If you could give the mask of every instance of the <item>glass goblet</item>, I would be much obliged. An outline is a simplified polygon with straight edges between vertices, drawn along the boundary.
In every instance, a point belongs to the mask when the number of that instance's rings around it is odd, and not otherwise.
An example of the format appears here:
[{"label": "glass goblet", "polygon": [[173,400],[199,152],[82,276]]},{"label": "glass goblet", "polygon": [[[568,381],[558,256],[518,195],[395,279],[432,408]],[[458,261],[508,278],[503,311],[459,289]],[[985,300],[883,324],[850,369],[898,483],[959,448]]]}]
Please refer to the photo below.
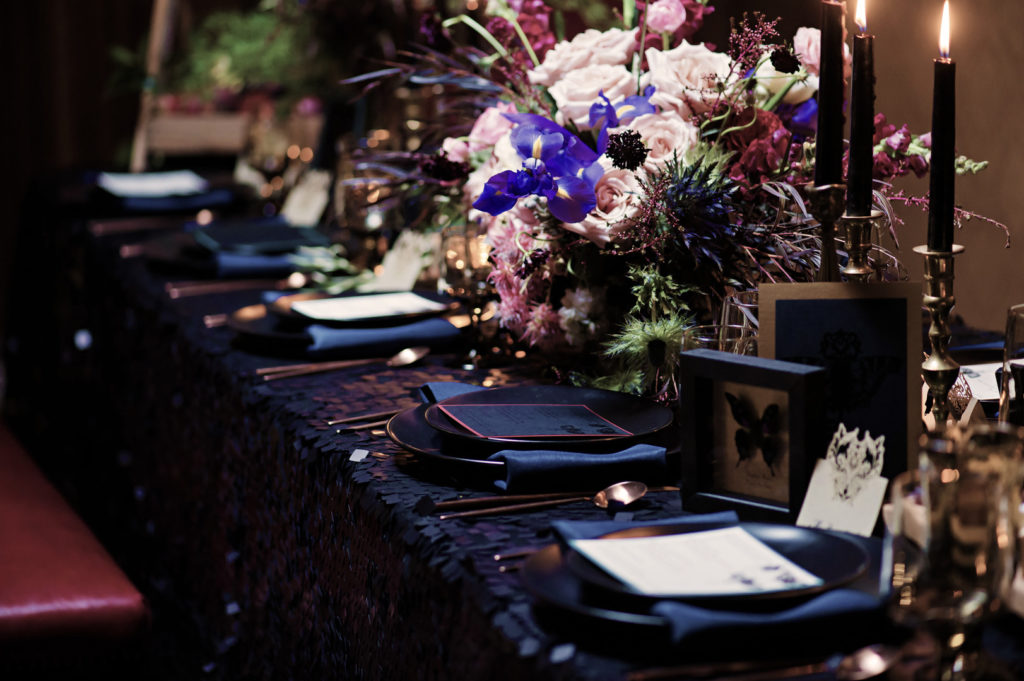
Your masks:
[{"label": "glass goblet", "polygon": [[438,282],[438,289],[462,301],[465,305],[469,314],[469,350],[461,362],[464,368],[478,368],[481,356],[480,348],[481,338],[481,320],[488,302],[492,296],[492,288],[488,278],[492,268],[489,259],[491,247],[487,241],[486,232],[473,223],[446,227],[441,234],[440,276]]},{"label": "glass goblet", "polygon": [[953,681],[970,678],[978,666],[978,626],[1003,604],[1017,561],[1017,517],[1020,498],[1021,439],[1016,429],[987,424],[950,436],[935,434],[923,436],[918,469],[900,474],[892,481],[886,524],[886,566],[891,587],[889,611],[894,621],[927,633],[938,643],[940,679]]},{"label": "glass goblet", "polygon": [[740,325],[709,324],[690,327],[684,331],[682,350],[705,349],[710,349],[737,354],[756,355],[756,336],[752,336],[748,329]]},{"label": "glass goblet", "polygon": [[1008,308],[1002,365],[999,378],[1000,386],[999,414],[997,420],[1020,426],[1024,424],[1024,372],[1024,304],[1019,304]]}]

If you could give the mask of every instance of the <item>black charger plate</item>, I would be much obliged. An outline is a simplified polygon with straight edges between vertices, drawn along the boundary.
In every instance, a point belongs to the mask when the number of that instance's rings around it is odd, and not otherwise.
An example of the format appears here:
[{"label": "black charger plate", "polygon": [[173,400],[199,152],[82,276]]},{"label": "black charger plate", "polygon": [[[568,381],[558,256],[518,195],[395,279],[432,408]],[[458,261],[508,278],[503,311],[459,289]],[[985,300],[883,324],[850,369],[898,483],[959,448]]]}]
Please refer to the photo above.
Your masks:
[{"label": "black charger plate", "polygon": [[400,412],[391,418],[386,425],[386,432],[390,439],[402,448],[419,455],[433,462],[455,467],[464,471],[476,474],[492,474],[495,480],[503,476],[504,462],[469,456],[465,457],[442,453],[443,439],[440,433],[428,425],[424,419],[424,413],[430,405],[424,404]]},{"label": "black charger plate", "polygon": [[[583,451],[616,451],[629,444],[651,437],[669,426],[673,419],[672,411],[666,407],[642,398],[614,391],[569,386],[525,385],[464,393],[441,401],[426,410],[425,419],[428,424],[446,437],[464,441],[492,451],[498,448],[520,449],[553,446]],[[630,436],[600,436],[575,438],[555,437],[523,438],[491,438],[474,435],[453,421],[439,408],[443,405],[484,405],[489,404],[584,404],[603,417],[630,432]]]}]

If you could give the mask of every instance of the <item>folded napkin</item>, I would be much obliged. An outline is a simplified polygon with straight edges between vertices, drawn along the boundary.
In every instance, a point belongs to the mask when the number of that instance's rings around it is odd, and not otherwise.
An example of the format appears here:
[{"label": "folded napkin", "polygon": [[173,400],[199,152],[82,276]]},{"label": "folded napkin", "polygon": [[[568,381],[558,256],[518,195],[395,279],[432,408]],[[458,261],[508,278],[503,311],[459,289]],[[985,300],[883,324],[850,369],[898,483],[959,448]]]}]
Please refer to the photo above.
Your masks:
[{"label": "folded napkin", "polygon": [[713,610],[675,601],[661,601],[653,606],[652,612],[664,617],[670,622],[672,639],[677,644],[699,635],[725,634],[738,641],[756,635],[764,644],[768,638],[781,645],[808,637],[815,637],[832,630],[839,640],[854,629],[884,624],[883,601],[878,597],[858,590],[846,588],[828,591],[792,607],[772,612],[743,612],[732,610]]},{"label": "folded napkin", "polygon": [[420,398],[424,403],[431,404],[459,395],[486,389],[481,386],[456,382],[439,381],[425,383],[418,389]]},{"label": "folded napkin", "polygon": [[529,491],[555,491],[567,489],[597,489],[622,480],[635,480],[643,482],[663,482],[666,476],[665,448],[646,444],[638,444],[615,453],[601,454],[553,450],[501,450],[488,458],[505,462],[505,479],[496,481],[495,486],[508,492]]},{"label": "folded napkin", "polygon": [[121,208],[127,212],[140,213],[151,213],[197,211],[206,208],[212,208],[229,205],[235,201],[235,193],[229,189],[214,189],[194,194],[170,196],[134,196],[118,197]]},{"label": "folded napkin", "polygon": [[247,254],[225,251],[221,251],[213,255],[216,266],[216,275],[221,278],[254,277],[284,277],[295,271],[296,267],[289,254]]},{"label": "folded napkin", "polygon": [[461,332],[445,319],[431,318],[404,325],[380,328],[332,328],[315,324],[307,327],[307,333],[312,337],[312,343],[307,350],[307,355],[315,359],[331,356],[369,354],[377,356],[395,352],[406,347],[418,345],[426,345],[435,349],[444,347],[456,340]]}]

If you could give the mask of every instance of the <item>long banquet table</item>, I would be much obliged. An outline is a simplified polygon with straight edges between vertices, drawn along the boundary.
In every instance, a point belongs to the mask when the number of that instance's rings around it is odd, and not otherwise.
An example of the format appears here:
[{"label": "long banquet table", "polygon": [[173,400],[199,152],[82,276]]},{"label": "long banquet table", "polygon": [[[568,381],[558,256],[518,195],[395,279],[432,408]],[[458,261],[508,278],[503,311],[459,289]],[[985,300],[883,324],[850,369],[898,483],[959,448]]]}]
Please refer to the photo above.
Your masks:
[{"label": "long banquet table", "polygon": [[[7,415],[24,439],[49,457],[41,463],[116,550],[130,575],[155,603],[167,603],[197,627],[203,672],[216,678],[509,679],[620,679],[630,670],[701,658],[703,650],[668,651],[660,636],[643,631],[604,629],[535,605],[514,571],[505,571],[491,557],[497,550],[550,544],[550,519],[608,519],[608,512],[580,502],[549,511],[467,520],[438,520],[428,503],[484,488],[401,451],[380,429],[338,434],[324,420],[416,404],[415,389],[429,381],[457,381],[499,386],[539,380],[530,364],[473,372],[454,368],[451,355],[432,355],[415,367],[388,369],[379,364],[265,383],[253,371],[283,361],[237,346],[230,328],[206,328],[203,315],[225,313],[260,300],[257,289],[171,300],[163,286],[178,275],[157,273],[141,258],[121,257],[119,247],[146,237],[141,231],[96,235],[86,214],[49,212],[47,228],[24,230],[19,270],[34,272],[33,286],[14,289],[7,355],[9,391]],[[669,517],[681,511],[677,493],[651,494],[623,517],[641,520]]]}]

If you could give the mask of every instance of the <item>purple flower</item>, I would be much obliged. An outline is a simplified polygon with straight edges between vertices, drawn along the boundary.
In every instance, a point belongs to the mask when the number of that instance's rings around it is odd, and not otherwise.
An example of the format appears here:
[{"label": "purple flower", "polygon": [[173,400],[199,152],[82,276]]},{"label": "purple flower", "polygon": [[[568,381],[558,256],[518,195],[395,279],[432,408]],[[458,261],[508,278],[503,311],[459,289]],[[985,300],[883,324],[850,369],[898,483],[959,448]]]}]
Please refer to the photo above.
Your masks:
[{"label": "purple flower", "polygon": [[599,101],[592,103],[589,113],[589,124],[591,128],[598,131],[597,151],[602,154],[607,147],[608,135],[607,129],[625,125],[641,115],[657,113],[657,107],[650,102],[650,98],[655,92],[655,86],[648,86],[645,90],[643,95],[633,95],[625,98],[617,105],[613,105],[603,91],[599,91]]},{"label": "purple flower", "polygon": [[603,175],[603,169],[597,161],[598,155],[570,131],[536,114],[506,114],[517,125],[511,133],[511,142],[524,161],[521,170],[507,170],[496,174],[488,180],[472,207],[495,216],[510,210],[520,198],[531,195],[546,197],[550,213],[560,221],[572,223],[581,221],[596,205],[595,183]]}]

